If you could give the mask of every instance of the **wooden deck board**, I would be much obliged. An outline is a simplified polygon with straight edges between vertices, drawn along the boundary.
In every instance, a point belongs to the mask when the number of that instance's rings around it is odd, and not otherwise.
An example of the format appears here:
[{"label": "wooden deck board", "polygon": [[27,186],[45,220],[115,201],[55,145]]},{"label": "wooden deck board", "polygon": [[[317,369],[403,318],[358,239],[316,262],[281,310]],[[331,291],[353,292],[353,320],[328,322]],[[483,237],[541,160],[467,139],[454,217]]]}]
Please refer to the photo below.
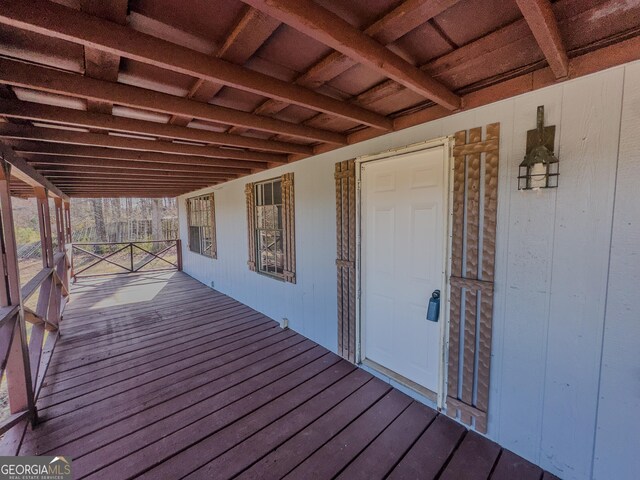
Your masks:
[{"label": "wooden deck board", "polygon": [[506,478],[541,479],[542,470],[414,400],[293,331],[280,329],[275,321],[179,272],[159,273],[82,279],[73,288],[73,298],[66,310],[59,341],[38,404],[42,423],[26,434],[19,453],[67,455],[73,459],[74,478],[217,478],[269,479],[290,478],[401,478]]}]

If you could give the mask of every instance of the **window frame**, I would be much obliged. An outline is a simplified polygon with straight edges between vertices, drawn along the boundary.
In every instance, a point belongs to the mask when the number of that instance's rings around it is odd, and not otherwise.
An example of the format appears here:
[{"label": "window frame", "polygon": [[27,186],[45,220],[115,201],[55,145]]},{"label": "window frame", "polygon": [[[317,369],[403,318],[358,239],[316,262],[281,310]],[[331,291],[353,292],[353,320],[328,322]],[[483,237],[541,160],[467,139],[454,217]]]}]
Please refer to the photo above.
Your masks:
[{"label": "window frame", "polygon": [[[283,181],[282,177],[274,177],[253,184],[253,213],[254,217],[253,228],[255,255],[255,271],[262,275],[282,281],[286,281],[285,274],[286,267],[284,258],[286,250],[285,243],[287,234],[284,219],[284,202]],[[263,269],[261,242],[261,233],[276,233],[276,247],[274,253],[275,257],[274,261],[275,271],[268,271]],[[275,219],[276,223],[275,228],[269,228],[261,227],[259,222],[260,214],[260,209],[269,206],[275,207]],[[272,186],[271,193],[272,203],[265,204],[264,186],[269,184]],[[280,183],[280,203],[275,203],[274,189],[273,187],[276,183]],[[282,258],[281,265],[282,272],[278,272],[278,255]],[[279,233],[280,250],[277,249],[278,241],[277,234]],[[262,195],[259,195],[259,190],[261,190]]]},{"label": "window frame", "polygon": [[[216,223],[215,218],[215,203],[214,192],[186,198],[187,223],[188,241],[188,250],[193,253],[212,259],[217,259]],[[192,249],[192,228],[198,228],[198,241],[200,250],[196,250]],[[194,219],[194,215],[198,216],[197,225],[192,224]],[[203,231],[208,228],[209,230],[209,236],[203,235]],[[206,239],[210,237],[209,246],[206,248]],[[201,205],[206,205],[208,201],[208,206],[203,208]],[[194,211],[194,207],[198,208]]]}]

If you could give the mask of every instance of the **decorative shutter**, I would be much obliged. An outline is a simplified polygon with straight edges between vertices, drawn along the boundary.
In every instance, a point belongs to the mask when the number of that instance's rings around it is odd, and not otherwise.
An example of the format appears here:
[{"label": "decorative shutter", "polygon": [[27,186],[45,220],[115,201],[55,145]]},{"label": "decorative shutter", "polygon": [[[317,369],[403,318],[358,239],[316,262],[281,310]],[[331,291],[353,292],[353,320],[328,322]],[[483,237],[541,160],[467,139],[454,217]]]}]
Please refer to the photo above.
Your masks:
[{"label": "decorative shutter", "polygon": [[296,277],[295,240],[295,216],[294,193],[294,173],[287,173],[281,176],[283,210],[284,250],[284,280],[291,283],[296,283]]},{"label": "decorative shutter", "polygon": [[191,224],[192,226],[191,211],[191,199],[187,197],[186,202],[186,212],[188,231],[187,229],[188,237],[188,246],[190,251],[193,251],[192,246],[192,229]]},{"label": "decorative shutter", "polygon": [[248,238],[248,258],[247,265],[251,271],[256,271],[256,257],[255,234],[255,191],[253,183],[248,183],[245,187],[246,204],[247,214]]},{"label": "decorative shutter", "polygon": [[215,203],[215,197],[213,192],[209,195],[210,223],[210,227],[211,251],[211,257],[217,260],[217,245],[216,226]]},{"label": "decorative shutter", "polygon": [[351,362],[355,362],[356,344],[356,271],[355,267],[356,253],[356,201],[355,164],[354,160],[340,162],[335,165],[337,237],[337,283],[338,317],[338,354]]},{"label": "decorative shutter", "polygon": [[452,255],[450,286],[451,309],[450,314],[447,414],[483,433],[487,431],[487,421],[493,309],[493,290],[495,255],[500,123],[486,125],[486,139],[482,141],[482,127],[455,133],[454,157]]}]

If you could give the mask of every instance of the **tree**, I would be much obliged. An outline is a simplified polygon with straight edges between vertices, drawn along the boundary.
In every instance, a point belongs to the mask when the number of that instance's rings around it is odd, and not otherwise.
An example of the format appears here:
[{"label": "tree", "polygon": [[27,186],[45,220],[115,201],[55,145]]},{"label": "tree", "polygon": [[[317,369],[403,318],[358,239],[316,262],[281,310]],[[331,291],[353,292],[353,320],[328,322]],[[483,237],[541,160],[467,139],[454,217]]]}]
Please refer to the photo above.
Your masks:
[{"label": "tree", "polygon": [[96,242],[103,242],[107,241],[104,214],[103,203],[101,198],[95,198],[91,200],[94,217]]}]

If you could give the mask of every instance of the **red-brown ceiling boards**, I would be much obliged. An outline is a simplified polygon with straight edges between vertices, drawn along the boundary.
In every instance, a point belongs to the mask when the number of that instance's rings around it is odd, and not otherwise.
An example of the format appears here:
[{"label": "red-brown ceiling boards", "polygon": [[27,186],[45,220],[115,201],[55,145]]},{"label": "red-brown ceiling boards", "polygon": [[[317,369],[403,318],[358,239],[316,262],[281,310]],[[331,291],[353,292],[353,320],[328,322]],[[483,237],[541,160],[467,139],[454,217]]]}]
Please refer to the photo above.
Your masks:
[{"label": "red-brown ceiling boards", "polygon": [[[640,3],[611,0],[265,0],[132,0],[96,1],[0,0],[0,141],[8,157],[72,196],[90,192],[96,185],[108,185],[108,193],[124,193],[134,184],[156,190],[165,188],[175,195],[226,181],[555,83],[640,58]],[[15,194],[27,195],[30,190],[16,179]]]}]

